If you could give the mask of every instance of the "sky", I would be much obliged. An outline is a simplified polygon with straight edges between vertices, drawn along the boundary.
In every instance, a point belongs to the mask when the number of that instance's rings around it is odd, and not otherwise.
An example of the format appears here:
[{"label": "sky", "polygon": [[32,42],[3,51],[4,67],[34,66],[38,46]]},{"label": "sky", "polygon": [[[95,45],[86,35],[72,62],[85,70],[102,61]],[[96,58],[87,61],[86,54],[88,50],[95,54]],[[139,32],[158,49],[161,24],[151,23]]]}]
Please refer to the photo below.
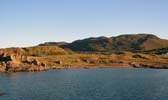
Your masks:
[{"label": "sky", "polygon": [[0,0],[0,48],[11,47],[21,47],[39,45],[37,44],[47,42],[62,41],[71,42],[75,40],[90,37],[108,36],[106,37],[116,36],[122,34],[147,33],[154,34],[161,38],[168,39],[168,0]]}]

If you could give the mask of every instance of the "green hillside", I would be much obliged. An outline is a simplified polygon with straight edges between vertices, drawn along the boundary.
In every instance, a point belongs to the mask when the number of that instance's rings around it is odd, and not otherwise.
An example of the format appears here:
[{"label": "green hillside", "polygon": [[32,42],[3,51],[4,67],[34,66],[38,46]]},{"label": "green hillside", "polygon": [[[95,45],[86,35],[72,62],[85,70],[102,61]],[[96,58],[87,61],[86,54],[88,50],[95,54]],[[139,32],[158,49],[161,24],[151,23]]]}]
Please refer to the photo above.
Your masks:
[{"label": "green hillside", "polygon": [[60,47],[65,48],[72,49],[70,50],[77,51],[94,51],[98,52],[115,51],[143,51],[162,48],[167,48],[168,46],[168,40],[161,39],[154,35],[150,34],[130,34],[128,35],[119,35],[121,36],[106,38],[108,37],[89,38],[81,40],[78,40],[71,43],[67,44],[60,45]]}]

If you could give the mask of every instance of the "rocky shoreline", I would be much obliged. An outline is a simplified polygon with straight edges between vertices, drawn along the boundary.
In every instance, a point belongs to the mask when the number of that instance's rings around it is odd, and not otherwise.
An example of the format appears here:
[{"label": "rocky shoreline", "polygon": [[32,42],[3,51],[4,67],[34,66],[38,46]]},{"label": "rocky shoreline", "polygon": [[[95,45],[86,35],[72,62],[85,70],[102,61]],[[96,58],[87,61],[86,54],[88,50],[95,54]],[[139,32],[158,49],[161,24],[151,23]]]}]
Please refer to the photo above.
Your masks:
[{"label": "rocky shoreline", "polygon": [[25,56],[18,56],[20,57],[16,56],[3,56],[2,58],[1,56],[0,63],[0,72],[17,72],[32,71],[42,71],[50,69],[47,67],[46,66],[46,65],[37,61],[37,59],[29,59]]},{"label": "rocky shoreline", "polygon": [[135,53],[131,52],[116,52],[118,53],[112,52],[105,52],[107,53],[100,52],[96,53],[82,52],[75,52],[66,50],[53,46],[36,46],[38,47],[24,48],[16,48],[0,49],[0,72],[4,73],[7,72],[22,72],[43,71],[51,69],[59,69],[80,68],[87,68],[85,69],[92,68],[120,68],[118,67],[125,68],[131,67],[134,68],[148,68],[163,69],[167,69],[168,67],[168,56],[159,55],[155,54]]},{"label": "rocky shoreline", "polygon": [[83,68],[84,69],[99,68],[144,68],[159,69],[168,69],[167,67],[161,66],[153,66],[149,65],[139,66],[130,66],[132,65],[128,66],[118,66],[120,65],[116,66],[99,66],[101,65],[97,66],[96,65],[94,66],[77,66],[67,67],[69,66],[65,67],[54,67],[56,66],[47,68],[39,67],[31,69],[12,69],[9,71],[2,69],[0,69],[0,73],[6,73],[21,72],[34,72],[45,71],[53,69],[56,70],[69,69],[73,68],[71,69],[78,69]]},{"label": "rocky shoreline", "polygon": [[85,61],[89,63],[88,64],[82,65],[62,65],[62,61],[56,61],[55,63],[59,64],[56,66],[51,66],[39,61],[36,57],[34,58],[33,59],[25,56],[2,56],[0,59],[0,72],[4,73],[9,72],[7,73],[16,72],[22,72],[43,71],[51,69],[61,69],[78,68],[83,68],[87,69],[92,68],[148,68],[163,69],[167,69],[168,67],[163,65],[158,65],[146,64],[134,62],[127,62],[117,61],[106,64],[102,64],[94,62],[87,61]]}]

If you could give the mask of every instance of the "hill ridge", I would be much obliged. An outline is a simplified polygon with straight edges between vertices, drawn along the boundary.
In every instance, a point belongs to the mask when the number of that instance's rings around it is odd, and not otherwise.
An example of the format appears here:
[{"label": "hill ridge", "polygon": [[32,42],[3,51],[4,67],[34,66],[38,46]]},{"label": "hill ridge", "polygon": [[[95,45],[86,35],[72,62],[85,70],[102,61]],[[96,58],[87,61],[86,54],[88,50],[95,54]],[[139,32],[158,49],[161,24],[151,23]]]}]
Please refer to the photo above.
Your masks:
[{"label": "hill ridge", "polygon": [[155,49],[164,48],[168,47],[168,40],[164,39],[160,39],[160,38],[152,34],[123,34],[125,35],[121,35],[114,37],[102,37],[104,38],[97,37],[93,37],[80,40],[77,40],[71,43],[66,44],[62,45],[60,45],[60,47],[65,48],[72,49],[70,50],[77,51],[111,51],[142,51]]}]

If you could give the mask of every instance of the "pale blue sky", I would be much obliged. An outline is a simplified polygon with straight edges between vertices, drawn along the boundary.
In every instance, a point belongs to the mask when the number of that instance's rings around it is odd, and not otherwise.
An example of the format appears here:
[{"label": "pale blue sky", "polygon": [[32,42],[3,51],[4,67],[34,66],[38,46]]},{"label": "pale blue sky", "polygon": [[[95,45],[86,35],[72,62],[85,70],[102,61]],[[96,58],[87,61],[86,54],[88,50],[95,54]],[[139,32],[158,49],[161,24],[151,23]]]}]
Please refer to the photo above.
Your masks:
[{"label": "pale blue sky", "polygon": [[120,34],[141,33],[152,33],[162,38],[168,39],[168,5],[168,0],[0,0],[0,47],[32,46],[43,42],[52,41],[65,41],[70,42],[74,40],[93,36],[97,37],[98,36],[115,36]]}]

